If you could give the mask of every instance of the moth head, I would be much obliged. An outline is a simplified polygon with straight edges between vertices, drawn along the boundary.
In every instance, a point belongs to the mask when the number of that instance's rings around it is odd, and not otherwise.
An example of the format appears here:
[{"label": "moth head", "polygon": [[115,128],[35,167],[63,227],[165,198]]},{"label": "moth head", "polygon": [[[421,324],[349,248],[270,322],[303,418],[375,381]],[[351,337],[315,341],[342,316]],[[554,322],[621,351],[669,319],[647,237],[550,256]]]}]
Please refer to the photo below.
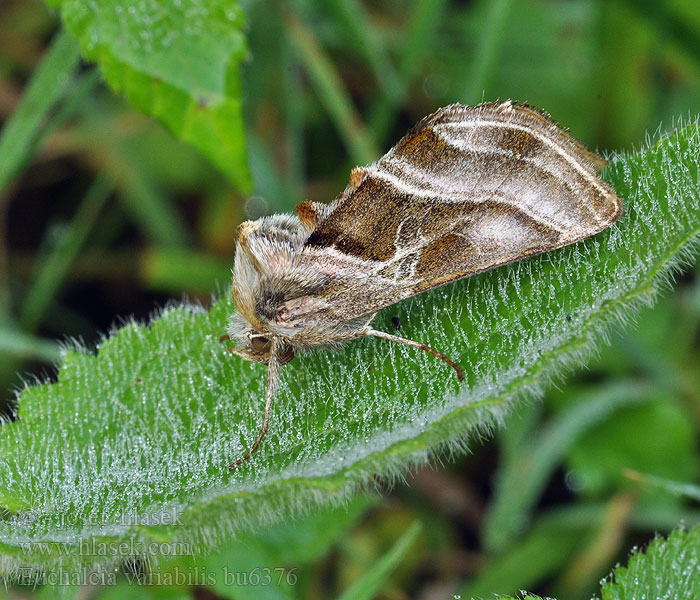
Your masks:
[{"label": "moth head", "polygon": [[[267,333],[262,333],[250,328],[243,335],[244,344],[231,350],[231,352],[246,360],[259,363],[268,364],[272,348],[272,336]],[[289,345],[284,345],[277,357],[278,362],[283,365],[290,361],[294,358],[294,349]]]}]

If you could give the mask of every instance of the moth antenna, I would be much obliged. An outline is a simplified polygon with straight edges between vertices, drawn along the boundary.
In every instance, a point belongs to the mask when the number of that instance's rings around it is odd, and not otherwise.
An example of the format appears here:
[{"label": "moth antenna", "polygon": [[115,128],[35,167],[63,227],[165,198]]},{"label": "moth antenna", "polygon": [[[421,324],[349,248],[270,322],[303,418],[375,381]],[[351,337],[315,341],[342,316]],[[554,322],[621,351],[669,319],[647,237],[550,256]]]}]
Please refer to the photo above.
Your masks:
[{"label": "moth antenna", "polygon": [[273,337],[270,352],[268,363],[266,393],[266,401],[265,405],[263,423],[257,438],[251,447],[243,457],[237,460],[229,466],[229,470],[233,470],[249,459],[253,453],[257,450],[268,429],[270,413],[275,390],[279,379],[280,367],[279,355],[282,344],[279,337]]},{"label": "moth antenna", "polygon": [[385,339],[410,346],[427,352],[442,360],[455,370],[457,377],[460,382],[463,381],[463,372],[460,366],[451,360],[444,354],[439,352],[423,343],[404,338],[373,329],[369,327],[365,329],[365,335],[372,336]]}]

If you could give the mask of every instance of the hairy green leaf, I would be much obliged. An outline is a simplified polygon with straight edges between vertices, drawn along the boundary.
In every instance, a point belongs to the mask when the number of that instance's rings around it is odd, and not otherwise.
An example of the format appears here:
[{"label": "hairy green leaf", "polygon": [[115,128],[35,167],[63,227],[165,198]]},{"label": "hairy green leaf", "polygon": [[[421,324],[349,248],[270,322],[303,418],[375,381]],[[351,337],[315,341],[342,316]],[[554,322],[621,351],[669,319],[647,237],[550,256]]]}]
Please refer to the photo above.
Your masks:
[{"label": "hairy green leaf", "polygon": [[459,361],[466,371],[462,386],[444,363],[425,353],[375,339],[356,341],[337,352],[321,351],[297,359],[284,367],[272,414],[270,430],[259,451],[236,471],[227,470],[231,461],[242,456],[260,429],[266,369],[230,355],[219,340],[234,306],[229,298],[219,299],[209,311],[197,306],[171,306],[149,324],[128,322],[100,344],[96,355],[78,346],[66,351],[55,383],[25,387],[19,399],[16,421],[0,426],[0,504],[7,512],[0,524],[0,548],[5,572],[25,564],[49,567],[116,564],[125,558],[114,544],[129,541],[135,554],[149,539],[209,547],[256,521],[278,519],[306,510],[309,505],[341,503],[359,486],[371,485],[377,475],[392,476],[436,453],[463,451],[470,436],[500,423],[514,403],[543,389],[551,378],[585,356],[610,324],[629,318],[639,302],[650,303],[670,272],[689,256],[700,230],[698,175],[700,140],[696,121],[634,154],[614,156],[605,175],[625,201],[625,213],[617,224],[591,240],[446,286],[383,311],[374,326],[392,331],[392,317],[399,317],[401,335],[427,342]]},{"label": "hairy green leaf", "polygon": [[138,109],[157,118],[180,138],[198,148],[243,191],[250,191],[250,181],[245,148],[242,112],[242,94],[239,66],[246,56],[246,42],[243,33],[243,14],[239,1],[215,0],[203,3],[195,0],[144,0],[140,2],[124,3],[119,0],[108,0],[97,3],[80,0],[46,0],[50,5],[59,8],[65,26],[79,41],[85,58],[98,63],[107,82],[116,91],[122,94]]},{"label": "hairy green leaf", "polygon": [[676,530],[666,539],[656,539],[642,552],[634,554],[627,565],[616,568],[609,581],[602,585],[602,600],[634,600],[644,598],[672,598],[676,600],[693,600],[700,597],[700,579],[697,575],[700,568],[700,528],[695,528],[689,531]]}]

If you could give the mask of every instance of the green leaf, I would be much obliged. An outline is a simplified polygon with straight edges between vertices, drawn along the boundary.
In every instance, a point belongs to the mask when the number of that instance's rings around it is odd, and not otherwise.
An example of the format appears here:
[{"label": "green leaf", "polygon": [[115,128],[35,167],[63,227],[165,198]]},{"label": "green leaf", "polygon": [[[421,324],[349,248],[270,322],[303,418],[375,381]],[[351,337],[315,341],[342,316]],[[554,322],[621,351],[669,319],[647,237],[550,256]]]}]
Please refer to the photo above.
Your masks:
[{"label": "green leaf", "polygon": [[149,0],[126,4],[118,0],[107,0],[99,3],[85,2],[81,0],[46,0],[50,5],[59,8],[65,27],[78,39],[85,58],[98,63],[107,82],[115,91],[122,94],[138,109],[157,118],[180,138],[196,147],[224,172],[239,189],[249,192],[250,182],[246,156],[242,110],[242,94],[239,66],[246,57],[246,44],[243,32],[243,13],[239,2],[227,0],[214,0],[204,3],[193,0]]},{"label": "green leaf", "polygon": [[644,551],[634,554],[626,567],[620,566],[613,572],[611,580],[602,585],[602,600],[634,600],[644,598],[672,598],[676,600],[694,600],[700,597],[700,579],[697,575],[700,567],[700,528],[695,528],[689,531],[677,530],[671,533],[667,540],[661,539],[654,540]]},{"label": "green leaf", "polygon": [[[102,342],[95,355],[79,347],[66,352],[56,383],[25,387],[19,399],[16,421],[0,426],[0,505],[13,512],[0,521],[0,545],[7,571],[24,564],[72,568],[88,563],[115,564],[124,558],[113,553],[88,556],[81,550],[81,539],[108,543],[159,540],[208,547],[263,519],[281,519],[308,509],[309,505],[338,503],[379,475],[399,474],[437,451],[462,451],[469,437],[501,422],[514,404],[542,390],[552,378],[589,354],[607,327],[629,316],[638,302],[651,302],[673,268],[689,257],[700,232],[699,188],[700,139],[695,121],[633,155],[616,155],[605,175],[625,201],[625,214],[617,224],[596,237],[570,247],[445,286],[383,311],[374,326],[391,331],[393,315],[399,317],[402,336],[427,342],[459,361],[466,371],[462,386],[448,367],[430,355],[377,339],[358,340],[335,352],[320,351],[299,358],[284,367],[267,437],[252,459],[231,473],[227,466],[246,451],[261,425],[266,368],[233,357],[219,340],[234,306],[227,296],[207,311],[197,306],[170,307],[149,325],[128,323]],[[157,523],[160,514],[177,517],[177,527]]]}]

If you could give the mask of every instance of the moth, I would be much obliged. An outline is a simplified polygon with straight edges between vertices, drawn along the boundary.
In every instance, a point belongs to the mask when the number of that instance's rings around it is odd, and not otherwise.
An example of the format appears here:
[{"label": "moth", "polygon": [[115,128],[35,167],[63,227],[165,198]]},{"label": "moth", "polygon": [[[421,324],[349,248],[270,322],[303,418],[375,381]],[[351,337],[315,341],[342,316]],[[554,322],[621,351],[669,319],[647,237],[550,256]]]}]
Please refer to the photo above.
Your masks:
[{"label": "moth", "polygon": [[567,245],[599,233],[619,218],[623,205],[611,187],[596,176],[607,161],[588,151],[545,113],[509,101],[475,106],[449,105],[422,120],[376,163],[351,170],[347,187],[329,204],[305,201],[296,206],[294,215],[276,214],[240,224],[234,264],[232,293],[237,310],[231,317],[227,337],[241,344],[228,350],[247,360],[267,364],[266,400],[261,430],[245,455],[229,466],[233,468],[252,457],[268,430],[271,407],[281,368],[300,352],[320,347],[335,348],[345,342],[371,335],[431,353],[452,367],[461,382],[462,370],[454,360],[422,343],[373,329],[370,324],[380,309],[444,284]]}]

